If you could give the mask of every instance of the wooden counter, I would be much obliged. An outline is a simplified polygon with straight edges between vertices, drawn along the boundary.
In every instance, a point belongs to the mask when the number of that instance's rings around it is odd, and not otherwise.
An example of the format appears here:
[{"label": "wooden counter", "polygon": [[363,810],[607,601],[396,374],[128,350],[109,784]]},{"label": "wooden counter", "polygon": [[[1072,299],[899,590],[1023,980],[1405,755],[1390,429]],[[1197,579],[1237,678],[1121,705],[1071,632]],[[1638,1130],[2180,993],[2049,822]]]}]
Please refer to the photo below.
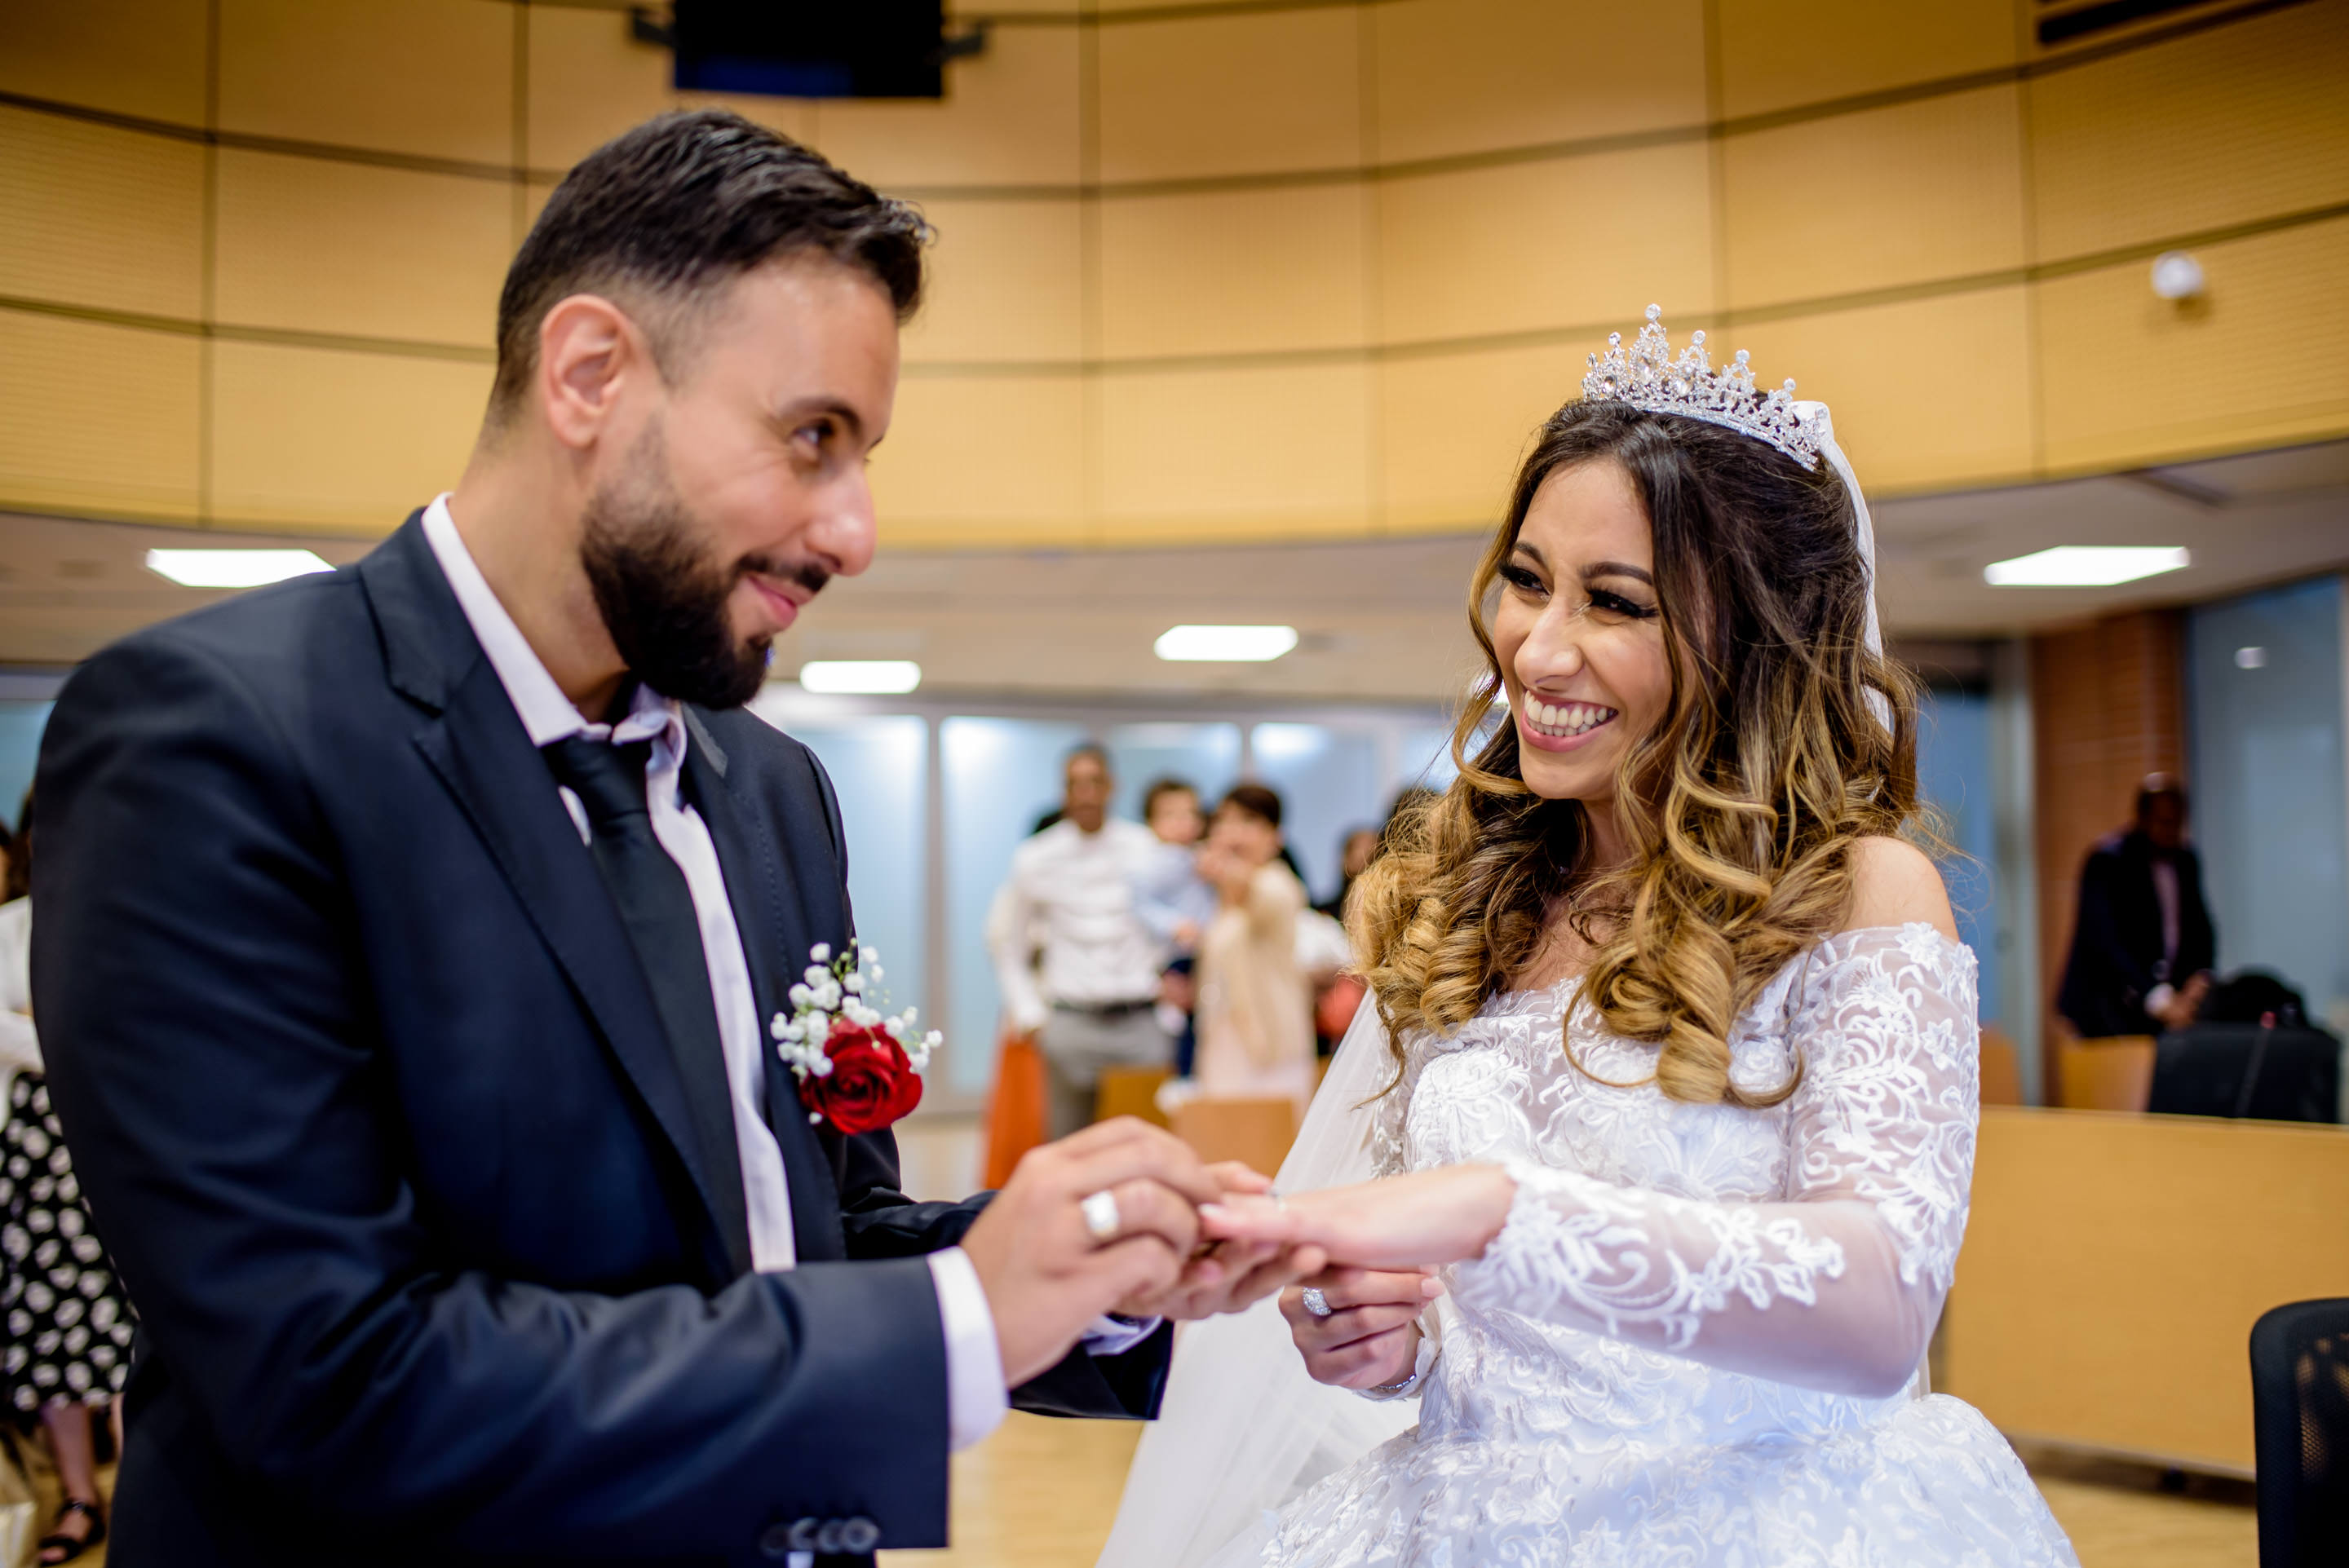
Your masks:
[{"label": "wooden counter", "polygon": [[1974,1405],[2009,1435],[2105,1450],[2247,1477],[2254,1463],[2247,1335],[2262,1311],[2292,1300],[2349,1295],[2349,1131],[2340,1128],[2118,1113],[1991,1107],[1984,1109],[1969,1230],[1947,1310],[1942,1387]]}]

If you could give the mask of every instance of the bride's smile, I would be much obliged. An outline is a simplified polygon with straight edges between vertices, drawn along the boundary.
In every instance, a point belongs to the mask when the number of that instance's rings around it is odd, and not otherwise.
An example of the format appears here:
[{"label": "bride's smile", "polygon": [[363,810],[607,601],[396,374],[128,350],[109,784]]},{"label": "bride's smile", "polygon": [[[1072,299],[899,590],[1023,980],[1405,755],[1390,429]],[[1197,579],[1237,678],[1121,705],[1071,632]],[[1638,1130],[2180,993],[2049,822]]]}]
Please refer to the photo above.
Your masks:
[{"label": "bride's smile", "polygon": [[1627,471],[1615,460],[1596,459],[1558,469],[1544,480],[1496,572],[1498,589],[1490,614],[1491,635],[1520,745],[1520,771],[1526,786],[1544,799],[1581,800],[1596,809],[1612,799],[1628,749],[1655,730],[1671,700],[1671,680],[1648,513]]}]

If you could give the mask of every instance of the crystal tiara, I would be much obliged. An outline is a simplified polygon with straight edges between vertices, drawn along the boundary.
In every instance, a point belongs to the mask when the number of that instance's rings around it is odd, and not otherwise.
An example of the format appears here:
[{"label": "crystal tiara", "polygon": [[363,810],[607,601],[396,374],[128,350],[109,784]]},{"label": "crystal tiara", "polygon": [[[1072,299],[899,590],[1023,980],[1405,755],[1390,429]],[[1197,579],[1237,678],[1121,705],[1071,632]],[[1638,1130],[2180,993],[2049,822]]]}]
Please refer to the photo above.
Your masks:
[{"label": "crystal tiara", "polygon": [[1756,390],[1746,350],[1737,350],[1732,364],[1717,371],[1711,367],[1703,331],[1695,332],[1689,346],[1674,358],[1660,320],[1661,306],[1651,304],[1638,338],[1627,352],[1619,332],[1609,334],[1607,354],[1588,356],[1590,369],[1582,381],[1584,401],[1621,403],[1645,411],[1682,416],[1712,423],[1772,445],[1808,469],[1816,469],[1821,445],[1794,400],[1795,380],[1765,394]]}]

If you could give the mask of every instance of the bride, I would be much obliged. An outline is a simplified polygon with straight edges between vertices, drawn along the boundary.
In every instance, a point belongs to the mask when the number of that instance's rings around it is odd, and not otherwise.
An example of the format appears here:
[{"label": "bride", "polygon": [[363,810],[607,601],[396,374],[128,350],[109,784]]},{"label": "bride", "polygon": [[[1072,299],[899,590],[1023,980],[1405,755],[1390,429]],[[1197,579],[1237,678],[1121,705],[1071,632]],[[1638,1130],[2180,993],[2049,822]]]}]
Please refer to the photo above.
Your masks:
[{"label": "bride", "polygon": [[1461,775],[1362,879],[1353,931],[1371,994],[1270,1200],[1237,1200],[1211,1212],[1211,1235],[1321,1245],[1343,1267],[1257,1313],[1191,1332],[1163,1420],[1144,1439],[1104,1564],[1460,1565],[2074,1565],[2077,1560],[2009,1447],[1974,1409],[1926,1389],[1923,1365],[1964,1232],[1977,1113],[1976,972],[1932,862],[1902,835],[1918,830],[1914,687],[1879,648],[1867,511],[1823,407],[1755,390],[1744,357],[1714,371],[1697,343],[1674,357],[1652,307],[1636,343],[1592,357],[1582,397],[1546,423],[1473,583],[1472,610],[1501,725],[1475,702],[1454,738]]}]

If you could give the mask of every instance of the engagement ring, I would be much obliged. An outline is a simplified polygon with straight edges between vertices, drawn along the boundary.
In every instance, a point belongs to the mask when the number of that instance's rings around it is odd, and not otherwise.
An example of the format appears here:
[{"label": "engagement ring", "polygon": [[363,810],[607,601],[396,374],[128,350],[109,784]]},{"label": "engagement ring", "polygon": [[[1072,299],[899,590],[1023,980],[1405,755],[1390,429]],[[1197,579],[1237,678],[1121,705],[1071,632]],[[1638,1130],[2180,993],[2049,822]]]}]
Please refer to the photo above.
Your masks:
[{"label": "engagement ring", "polygon": [[1123,1227],[1120,1211],[1113,1192],[1105,1189],[1092,1193],[1082,1200],[1080,1208],[1085,1227],[1096,1243],[1105,1244],[1117,1239]]},{"label": "engagement ring", "polygon": [[1323,1291],[1317,1287],[1306,1287],[1302,1294],[1303,1305],[1309,1314],[1318,1318],[1325,1318],[1332,1315],[1334,1310],[1328,1303]]}]

